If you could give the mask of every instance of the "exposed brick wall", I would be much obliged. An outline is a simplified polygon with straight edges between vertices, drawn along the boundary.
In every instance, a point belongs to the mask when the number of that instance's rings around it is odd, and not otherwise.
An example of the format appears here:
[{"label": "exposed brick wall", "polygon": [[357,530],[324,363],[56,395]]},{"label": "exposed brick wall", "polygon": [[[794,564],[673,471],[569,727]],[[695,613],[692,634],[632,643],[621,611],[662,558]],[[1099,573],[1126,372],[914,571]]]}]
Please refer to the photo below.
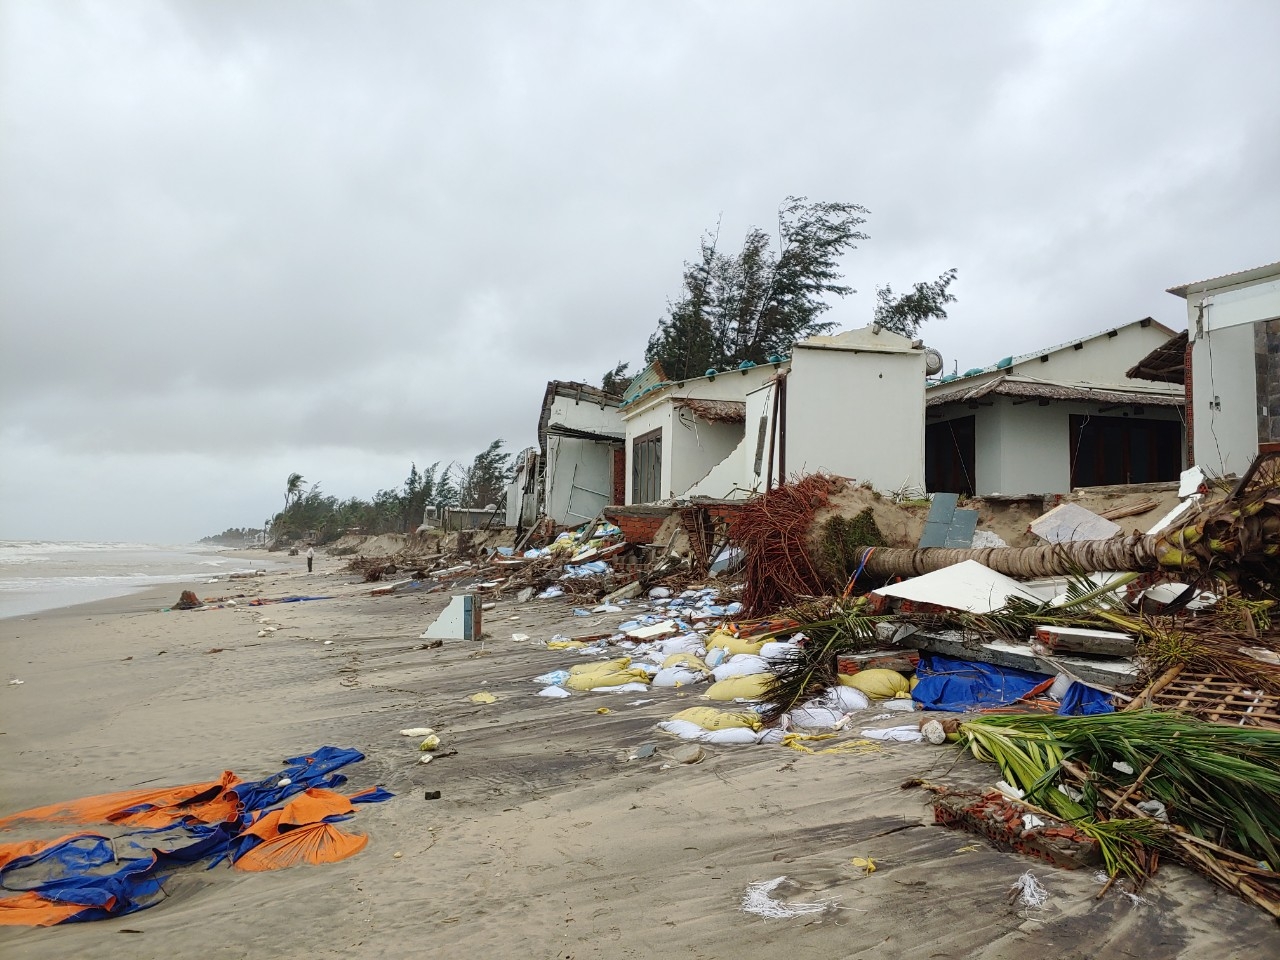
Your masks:
[{"label": "exposed brick wall", "polygon": [[[679,512],[677,508],[648,505],[612,505],[604,509],[603,514],[606,520],[618,526],[629,543],[638,544],[653,543],[657,532],[672,513]],[[743,507],[743,503],[715,503],[707,505],[708,514],[718,528],[731,523],[737,518]]]},{"label": "exposed brick wall", "polygon": [[604,509],[604,515],[607,520],[620,528],[626,541],[635,544],[652,544],[657,533],[671,511],[665,508],[612,506]]},{"label": "exposed brick wall", "polygon": [[612,491],[614,504],[626,504],[626,452],[625,447],[618,446],[613,450],[613,480]]}]

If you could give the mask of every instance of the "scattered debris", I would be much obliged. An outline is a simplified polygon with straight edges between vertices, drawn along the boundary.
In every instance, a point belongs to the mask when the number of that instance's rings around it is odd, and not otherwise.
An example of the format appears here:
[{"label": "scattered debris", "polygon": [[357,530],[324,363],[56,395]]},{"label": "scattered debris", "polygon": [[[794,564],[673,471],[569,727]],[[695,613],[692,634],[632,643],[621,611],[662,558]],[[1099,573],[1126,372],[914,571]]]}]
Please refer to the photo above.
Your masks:
[{"label": "scattered debris", "polygon": [[740,909],[744,912],[770,919],[790,919],[796,917],[825,913],[834,906],[834,901],[825,901],[812,903],[792,902],[788,903],[775,899],[771,895],[777,888],[789,880],[785,875],[770,880],[749,884],[742,900]]}]

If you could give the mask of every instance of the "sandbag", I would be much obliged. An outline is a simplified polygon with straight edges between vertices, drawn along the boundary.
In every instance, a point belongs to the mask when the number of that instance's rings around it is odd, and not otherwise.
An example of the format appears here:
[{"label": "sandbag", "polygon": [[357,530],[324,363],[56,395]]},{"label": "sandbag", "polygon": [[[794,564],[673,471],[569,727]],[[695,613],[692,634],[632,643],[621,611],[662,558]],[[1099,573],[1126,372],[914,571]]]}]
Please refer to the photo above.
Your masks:
[{"label": "sandbag", "polygon": [[800,654],[799,645],[793,642],[769,641],[762,646],[759,652],[760,656],[769,661],[784,661],[798,658]]},{"label": "sandbag", "polygon": [[746,676],[733,677],[713,683],[705,694],[709,699],[718,701],[745,700],[757,700],[763,697],[767,688],[775,678],[773,674],[763,673]]},{"label": "sandbag", "polygon": [[703,638],[697,634],[684,635],[656,642],[654,648],[665,655],[686,653],[701,657],[705,652]]},{"label": "sandbag", "polygon": [[[692,721],[671,719],[673,720],[661,721],[655,725],[660,729],[686,740],[700,740],[703,735],[710,732]],[[751,733],[748,729],[746,732]]]},{"label": "sandbag", "polygon": [[732,729],[712,730],[704,731],[699,738],[701,742],[717,744],[728,744],[732,745],[743,744],[755,744],[758,739],[758,733],[746,728],[734,728]]},{"label": "sandbag", "polygon": [[734,656],[714,669],[712,673],[716,681],[725,680],[734,677],[748,676],[770,672],[770,663],[760,656],[745,654]]},{"label": "sandbag", "polygon": [[706,707],[689,707],[675,714],[670,718],[673,722],[678,720],[694,723],[706,730],[717,730],[743,728],[758,730],[762,725],[760,718],[755,713],[729,711]]},{"label": "sandbag", "polygon": [[761,639],[757,641],[736,637],[724,630],[715,630],[707,640],[706,645],[708,649],[719,647],[726,649],[730,654],[758,654],[760,650],[768,639]]},{"label": "sandbag", "polygon": [[910,690],[909,682],[903,675],[895,671],[883,668],[872,668],[850,675],[841,674],[837,677],[842,686],[856,688],[874,699],[885,700],[908,694]]},{"label": "sandbag", "polygon": [[820,704],[814,700],[789,712],[788,717],[792,726],[803,728],[829,729],[838,725],[844,717],[844,712]]},{"label": "sandbag", "polygon": [[702,671],[694,670],[680,666],[662,668],[651,680],[653,687],[678,687],[696,683],[703,679],[706,674]]},{"label": "sandbag", "polygon": [[661,662],[661,668],[666,669],[679,666],[683,666],[687,669],[697,670],[701,671],[706,669],[702,660],[692,653],[683,652],[681,653],[675,653],[665,657]]},{"label": "sandbag", "polygon": [[570,689],[582,691],[606,687],[615,687],[638,681],[648,682],[648,674],[641,670],[618,670],[611,673],[590,673],[573,675],[565,682],[564,686]]},{"label": "sandbag", "polygon": [[848,713],[869,708],[870,704],[868,697],[860,690],[852,687],[840,686],[830,687],[821,697],[815,699],[815,703]]},{"label": "sandbag", "polygon": [[570,676],[575,676],[593,674],[610,673],[627,669],[631,663],[631,657],[623,657],[612,660],[592,662],[577,664],[570,667]]}]

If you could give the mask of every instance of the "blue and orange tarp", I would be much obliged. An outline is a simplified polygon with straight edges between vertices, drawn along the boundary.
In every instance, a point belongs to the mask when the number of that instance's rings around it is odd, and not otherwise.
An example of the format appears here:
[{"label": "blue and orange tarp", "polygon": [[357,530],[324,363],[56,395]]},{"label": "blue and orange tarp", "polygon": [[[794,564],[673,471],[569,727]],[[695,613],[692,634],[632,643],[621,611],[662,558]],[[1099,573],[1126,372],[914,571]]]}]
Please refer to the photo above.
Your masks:
[{"label": "blue and orange tarp", "polygon": [[357,750],[326,746],[309,754],[287,759],[282,772],[255,782],[244,782],[228,770],[218,780],[175,787],[110,793],[32,809],[0,819],[0,831],[24,824],[89,823],[136,828],[117,837],[95,832],[71,833],[53,840],[22,840],[0,844],[0,887],[16,896],[0,897],[0,925],[51,925],[124,915],[150,906],[163,897],[162,881],[179,868],[203,862],[211,867],[228,860],[235,868],[251,871],[275,870],[296,865],[337,862],[360,851],[369,838],[341,831],[335,824],[354,815],[354,803],[380,802],[394,796],[379,786],[347,796],[335,791],[347,778],[336,770],[364,758]]}]

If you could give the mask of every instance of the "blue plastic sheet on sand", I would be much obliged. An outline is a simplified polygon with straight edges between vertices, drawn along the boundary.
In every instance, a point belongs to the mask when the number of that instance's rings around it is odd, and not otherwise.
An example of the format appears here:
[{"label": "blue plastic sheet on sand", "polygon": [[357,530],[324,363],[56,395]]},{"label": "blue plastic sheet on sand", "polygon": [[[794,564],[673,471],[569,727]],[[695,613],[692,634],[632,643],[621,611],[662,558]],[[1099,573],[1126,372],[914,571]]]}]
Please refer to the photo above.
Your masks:
[{"label": "blue plastic sheet on sand", "polygon": [[[114,838],[94,833],[78,834],[27,856],[17,857],[0,868],[0,887],[6,891],[34,893],[53,902],[83,905],[84,909],[59,922],[91,921],[133,913],[163,900],[162,882],[178,868],[199,862],[212,866],[237,857],[253,844],[237,843],[241,832],[266,812],[307,788],[334,788],[348,779],[336,770],[365,758],[355,749],[324,746],[308,754],[286,759],[284,769],[257,782],[236,784],[232,789],[242,805],[242,813],[236,822],[216,824],[181,822],[158,828],[140,829]],[[394,795],[380,787],[353,797],[353,802],[370,803],[390,799]]]},{"label": "blue plastic sheet on sand", "polygon": [[[960,712],[991,707],[1012,705],[1052,677],[1047,675],[980,662],[962,660],[938,655],[922,655],[917,668],[918,682],[912,692],[912,697],[923,709],[952,712]],[[1109,713],[1113,711],[1109,695],[1075,681],[1063,697],[1058,713],[1064,715]]]}]

